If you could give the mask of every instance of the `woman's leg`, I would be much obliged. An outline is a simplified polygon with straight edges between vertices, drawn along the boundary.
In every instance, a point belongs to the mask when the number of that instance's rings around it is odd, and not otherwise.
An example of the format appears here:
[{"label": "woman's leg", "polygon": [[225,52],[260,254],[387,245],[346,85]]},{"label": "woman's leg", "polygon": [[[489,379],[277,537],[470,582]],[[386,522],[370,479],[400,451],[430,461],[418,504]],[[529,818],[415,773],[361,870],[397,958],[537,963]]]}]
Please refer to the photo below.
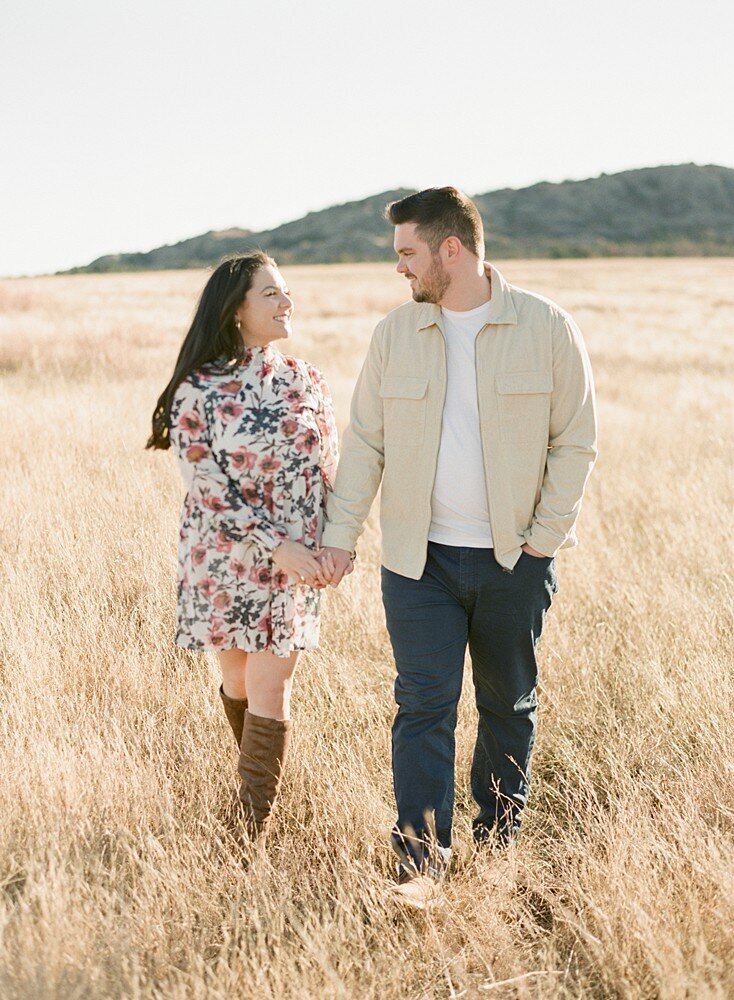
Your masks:
[{"label": "woman's leg", "polygon": [[247,698],[245,678],[249,655],[254,655],[238,649],[217,651],[222,677],[222,685],[224,693],[231,699],[245,700]]},{"label": "woman's leg", "polygon": [[246,686],[240,697],[247,697],[249,711],[256,716],[283,721],[290,720],[290,701],[293,677],[299,655],[296,651],[286,658],[275,656],[272,652],[266,652],[247,654]]},{"label": "woman's leg", "polygon": [[247,666],[247,686],[248,708],[245,715],[238,770],[241,780],[239,797],[244,809],[245,819],[249,833],[262,847],[268,832],[271,812],[277,797],[291,739],[290,698],[293,675],[298,657],[297,651],[287,658],[277,657],[268,652],[249,654]]},{"label": "woman's leg", "polygon": [[222,682],[219,691],[225,714],[233,732],[238,749],[241,745],[247,703],[245,677],[248,654],[240,649],[218,651],[218,656],[222,677]]}]

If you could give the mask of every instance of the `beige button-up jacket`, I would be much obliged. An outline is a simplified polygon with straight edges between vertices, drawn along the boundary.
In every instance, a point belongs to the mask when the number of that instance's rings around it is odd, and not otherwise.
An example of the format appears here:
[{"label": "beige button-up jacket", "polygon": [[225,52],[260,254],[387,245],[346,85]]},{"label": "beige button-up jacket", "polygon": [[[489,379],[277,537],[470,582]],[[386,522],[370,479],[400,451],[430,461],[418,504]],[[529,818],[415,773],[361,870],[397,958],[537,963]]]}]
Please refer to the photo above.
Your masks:
[{"label": "beige button-up jacket", "polygon": [[[475,340],[477,392],[489,516],[496,560],[508,571],[515,567],[524,542],[548,556],[577,544],[575,524],[588,478],[597,456],[594,384],[589,358],[580,331],[571,316],[550,300],[508,284],[494,265],[484,264],[491,277],[490,318]],[[440,306],[410,301],[390,312],[376,327],[353,394],[349,427],[344,432],[336,481],[329,497],[322,544],[353,550],[381,483],[382,565],[399,574],[419,580],[424,570],[447,378],[447,362]]]}]

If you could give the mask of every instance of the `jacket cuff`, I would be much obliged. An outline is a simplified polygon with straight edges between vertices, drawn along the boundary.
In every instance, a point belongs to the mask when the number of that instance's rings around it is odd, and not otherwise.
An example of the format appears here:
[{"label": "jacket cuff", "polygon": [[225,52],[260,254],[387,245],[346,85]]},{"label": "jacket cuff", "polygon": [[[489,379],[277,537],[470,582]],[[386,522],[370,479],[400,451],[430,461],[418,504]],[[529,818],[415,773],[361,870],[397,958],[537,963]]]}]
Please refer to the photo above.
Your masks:
[{"label": "jacket cuff", "polygon": [[340,548],[350,552],[355,550],[356,542],[358,535],[354,530],[344,526],[335,525],[327,523],[323,531],[320,546]]},{"label": "jacket cuff", "polygon": [[534,524],[522,534],[526,543],[539,552],[548,557],[553,557],[563,544],[565,538],[559,537],[538,524]]}]

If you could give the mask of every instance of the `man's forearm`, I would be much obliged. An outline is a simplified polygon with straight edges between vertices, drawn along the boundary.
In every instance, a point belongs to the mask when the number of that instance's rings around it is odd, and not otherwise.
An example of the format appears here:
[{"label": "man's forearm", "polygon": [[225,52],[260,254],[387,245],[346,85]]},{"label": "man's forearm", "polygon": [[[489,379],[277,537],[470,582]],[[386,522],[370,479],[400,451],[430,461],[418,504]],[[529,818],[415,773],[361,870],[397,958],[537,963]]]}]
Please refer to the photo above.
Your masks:
[{"label": "man's forearm", "polygon": [[530,526],[524,533],[524,538],[530,546],[548,556],[553,556],[571,534],[580,510],[585,487],[597,454],[595,446],[568,446],[551,449],[548,453],[546,471],[539,500]]},{"label": "man's forearm", "polygon": [[327,502],[327,521],[322,538],[322,545],[341,548],[353,551],[360,536],[380,484],[384,462],[383,454],[360,437],[351,425],[344,433],[342,445],[342,455],[333,491],[329,494]]},{"label": "man's forearm", "polygon": [[597,427],[594,385],[590,362],[580,331],[571,317],[566,315],[556,328],[554,346],[554,390],[552,400],[546,468],[539,499],[531,524],[524,534],[525,541],[532,547],[551,557],[570,536],[579,513],[586,484],[597,456]]},{"label": "man's forearm", "polygon": [[322,539],[322,545],[353,550],[361,533],[380,484],[384,462],[383,411],[380,390],[382,367],[381,322],[374,331],[366,357],[356,383],[351,405],[350,422],[343,436],[340,461],[334,486],[327,499],[327,520]]}]

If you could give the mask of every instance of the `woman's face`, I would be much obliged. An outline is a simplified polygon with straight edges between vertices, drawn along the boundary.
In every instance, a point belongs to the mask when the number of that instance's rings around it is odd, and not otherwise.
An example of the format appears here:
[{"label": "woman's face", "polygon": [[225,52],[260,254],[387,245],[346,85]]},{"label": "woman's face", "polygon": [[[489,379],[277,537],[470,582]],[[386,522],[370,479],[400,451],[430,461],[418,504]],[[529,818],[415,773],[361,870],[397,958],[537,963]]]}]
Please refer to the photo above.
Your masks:
[{"label": "woman's face", "polygon": [[240,334],[246,346],[262,346],[274,340],[289,337],[292,332],[291,321],[293,303],[286,285],[278,269],[270,265],[264,265],[255,272],[251,286],[235,314],[235,320],[240,322]]}]

